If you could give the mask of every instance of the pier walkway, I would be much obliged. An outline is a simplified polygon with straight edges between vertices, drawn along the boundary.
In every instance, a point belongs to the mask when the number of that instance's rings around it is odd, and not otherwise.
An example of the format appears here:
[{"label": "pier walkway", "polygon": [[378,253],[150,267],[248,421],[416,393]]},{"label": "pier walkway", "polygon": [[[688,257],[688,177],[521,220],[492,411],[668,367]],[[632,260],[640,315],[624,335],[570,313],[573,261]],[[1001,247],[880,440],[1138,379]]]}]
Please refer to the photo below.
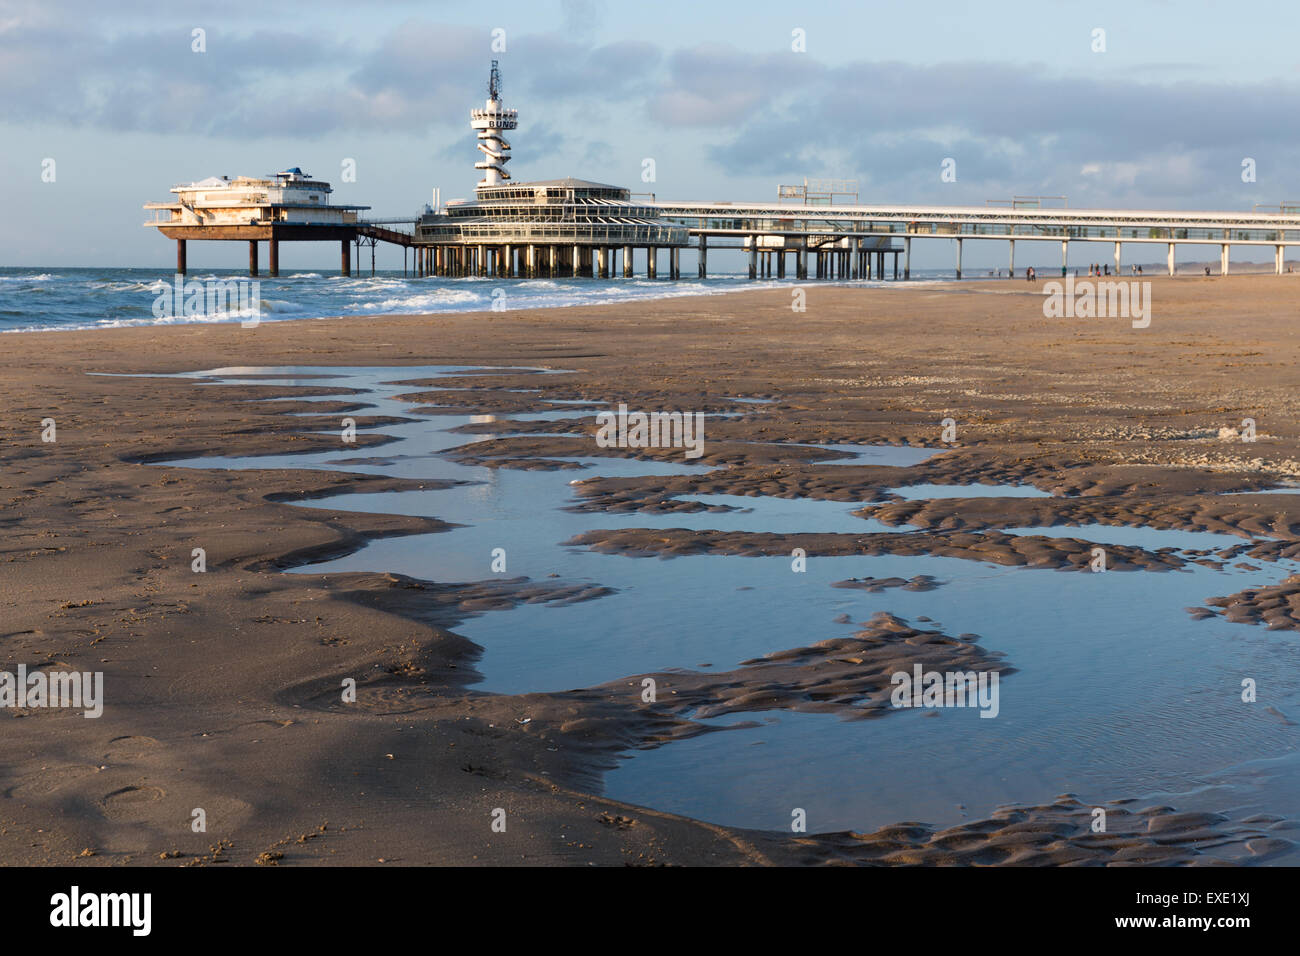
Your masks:
[{"label": "pier walkway", "polygon": [[1009,271],[1015,272],[1015,240],[1056,240],[1061,242],[1062,269],[1068,268],[1070,243],[1112,243],[1115,271],[1120,270],[1122,244],[1165,245],[1169,274],[1173,274],[1177,244],[1219,246],[1221,274],[1229,273],[1229,250],[1232,245],[1273,247],[1275,272],[1282,274],[1285,247],[1300,245],[1300,205],[1282,204],[1277,211],[1227,212],[1045,208],[1009,208],[1005,206],[810,205],[783,203],[655,202],[663,217],[686,226],[701,255],[701,275],[705,274],[707,251],[713,240],[749,249],[750,278],[756,277],[758,256],[778,256],[778,276],[784,275],[785,253],[793,252],[798,262],[809,252],[832,273],[829,277],[869,278],[862,266],[873,251],[877,257],[876,275],[881,277],[884,255],[890,255],[903,257],[903,278],[909,278],[912,240],[919,238],[955,240],[956,274],[960,279],[963,244],[966,239],[1007,241]]}]

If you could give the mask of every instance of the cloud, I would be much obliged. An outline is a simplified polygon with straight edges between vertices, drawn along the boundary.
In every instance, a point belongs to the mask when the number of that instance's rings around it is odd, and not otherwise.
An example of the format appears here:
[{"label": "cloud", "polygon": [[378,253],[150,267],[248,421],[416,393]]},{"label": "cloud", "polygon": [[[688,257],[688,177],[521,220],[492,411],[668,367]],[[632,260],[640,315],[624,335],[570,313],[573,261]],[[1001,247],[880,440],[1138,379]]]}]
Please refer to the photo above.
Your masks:
[{"label": "cloud", "polygon": [[[979,63],[916,64],[860,62],[833,67],[792,64],[802,58],[697,50],[671,56],[672,78],[650,102],[647,111],[666,127],[714,129],[703,149],[713,163],[735,175],[762,175],[796,182],[800,176],[853,176],[891,201],[972,202],[1031,192],[1056,193],[1084,202],[1180,205],[1188,201],[1248,207],[1265,189],[1264,167],[1272,171],[1272,190],[1295,191],[1285,178],[1300,155],[1300,134],[1275,118],[1300,109],[1300,89],[1287,85],[1135,82],[1109,77],[1058,76],[1044,66]],[[1241,159],[1247,155],[1261,160],[1260,184],[1246,187],[1239,179]],[[940,162],[949,156],[957,161],[957,183],[940,183]],[[730,85],[719,82],[722,73],[733,76]]]},{"label": "cloud", "polygon": [[[386,32],[369,47],[322,33],[239,29],[216,17],[205,28],[205,52],[192,51],[190,23],[168,28],[124,26],[115,34],[93,20],[55,22],[37,13],[0,17],[0,88],[6,89],[8,122],[37,121],[126,132],[155,130],[215,136],[293,135],[308,137],[355,131],[401,131],[418,134],[438,126],[464,123],[471,105],[484,97],[489,55],[483,29],[409,19]],[[559,33],[510,37],[510,56],[502,56],[505,75],[521,89],[556,104],[629,96],[661,59],[654,45],[634,40],[592,46]]]},{"label": "cloud", "polygon": [[748,54],[728,46],[702,45],[670,54],[668,82],[649,99],[648,110],[650,117],[668,127],[713,125],[734,126],[745,122],[772,103],[786,102],[792,89],[813,89],[827,69],[804,54]]},{"label": "cloud", "polygon": [[[589,1],[564,4],[560,24],[552,32],[511,33],[502,61],[508,99],[524,116],[514,143],[531,176],[561,175],[568,162],[619,168],[646,149],[690,172],[681,189],[714,173],[758,182],[797,181],[802,175],[859,178],[864,198],[962,203],[1026,193],[1069,194],[1072,204],[1205,205],[1244,208],[1296,194],[1289,175],[1300,160],[1300,132],[1278,118],[1300,113],[1300,86],[1293,82],[1247,83],[1207,82],[1179,73],[1152,76],[1147,64],[1119,73],[1062,74],[1049,64],[968,61],[931,64],[864,59],[833,64],[784,49],[758,53],[715,42],[668,50],[635,35],[606,39],[605,12]],[[236,0],[237,15],[208,18],[206,53],[192,53],[190,31],[204,16],[177,17],[162,0],[136,0],[114,8],[112,16],[91,0],[72,0],[57,13],[38,3],[0,0],[0,88],[5,89],[7,125],[52,125],[118,134],[146,132],[242,143],[250,138],[432,140],[432,154],[456,163],[476,158],[466,112],[483,97],[489,53],[486,28],[438,23],[415,16],[359,38],[311,26],[291,29],[252,16],[263,8],[251,0]],[[940,183],[939,163],[948,156],[957,161],[957,182]],[[1242,158],[1258,160],[1259,183],[1240,182]]]}]

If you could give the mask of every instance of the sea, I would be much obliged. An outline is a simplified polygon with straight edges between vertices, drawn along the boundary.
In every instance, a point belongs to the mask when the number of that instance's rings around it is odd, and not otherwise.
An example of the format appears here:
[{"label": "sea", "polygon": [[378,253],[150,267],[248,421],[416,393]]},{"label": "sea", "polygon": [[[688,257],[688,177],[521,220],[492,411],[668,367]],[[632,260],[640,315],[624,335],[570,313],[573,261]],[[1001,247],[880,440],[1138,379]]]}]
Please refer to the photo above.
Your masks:
[{"label": "sea", "polygon": [[[751,280],[740,274],[721,274],[705,279],[587,279],[415,278],[397,271],[377,271],[373,276],[368,272],[347,278],[331,272],[292,271],[275,278],[258,278],[256,317],[260,321],[366,315],[438,313],[602,305],[629,301],[715,294],[796,285],[794,280]],[[253,311],[236,303],[215,302],[196,311],[173,307],[176,275],[168,269],[4,267],[0,269],[0,332],[113,328],[175,324],[249,321]],[[248,278],[246,271],[192,271],[185,279],[204,283]],[[951,270],[914,274],[914,279],[952,279]],[[843,284],[857,286],[896,286],[902,283],[857,281]]]}]

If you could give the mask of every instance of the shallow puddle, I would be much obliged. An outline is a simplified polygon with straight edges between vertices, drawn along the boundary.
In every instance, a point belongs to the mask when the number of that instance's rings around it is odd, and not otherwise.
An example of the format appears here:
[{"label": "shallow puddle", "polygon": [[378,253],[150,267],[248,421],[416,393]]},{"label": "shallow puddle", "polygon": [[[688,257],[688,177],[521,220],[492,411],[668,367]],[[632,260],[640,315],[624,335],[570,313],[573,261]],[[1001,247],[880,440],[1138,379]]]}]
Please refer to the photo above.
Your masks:
[{"label": "shallow puddle", "polygon": [[908,467],[922,463],[940,453],[942,449],[929,448],[922,446],[903,446],[848,444],[805,444],[785,443],[795,447],[813,448],[842,453],[853,457],[822,460],[816,462],[816,466],[845,465],[873,465],[897,467]]},{"label": "shallow puddle", "polygon": [[1051,538],[1075,538],[1094,543],[1136,547],[1151,551],[1170,549],[1181,551],[1192,550],[1206,550],[1218,552],[1239,547],[1251,542],[1251,538],[1227,534],[1141,527],[1103,525],[1094,523],[1082,525],[1061,525],[1024,528],[1009,527],[997,529],[1011,535],[1039,535]]},{"label": "shallow puddle", "polygon": [[1030,485],[1006,484],[976,484],[960,485],[938,484],[917,484],[886,489],[888,493],[907,500],[1000,497],[1033,498],[1050,498],[1052,494]]},{"label": "shallow puddle", "polygon": [[[298,569],[302,573],[393,571],[440,583],[491,580],[493,549],[506,549],[506,576],[604,585],[616,593],[570,606],[525,605],[468,618],[457,630],[483,647],[480,689],[503,693],[565,690],[664,669],[730,670],[746,659],[847,634],[879,610],[954,636],[972,632],[1018,670],[1001,681],[997,719],[981,719],[977,710],[906,711],[860,722],[828,715],[784,712],[732,715],[716,724],[760,723],[630,754],[605,778],[609,793],[620,799],[729,824],[786,830],[794,807],[808,810],[809,830],[864,829],[912,818],[942,825],[987,813],[1000,803],[1045,801],[1066,790],[1095,801],[1134,796],[1215,810],[1239,806],[1288,813],[1300,795],[1296,727],[1279,714],[1300,714],[1300,645],[1294,635],[1215,620],[1195,621],[1185,611],[1213,596],[1274,583],[1300,566],[1282,561],[1255,571],[1189,566],[1181,571],[1060,572],[938,557],[808,555],[805,571],[793,570],[791,557],[687,556],[667,560],[606,554],[562,544],[587,530],[633,528],[771,532],[897,533],[901,530],[851,515],[859,503],[712,494],[680,497],[718,510],[652,513],[583,512],[571,483],[587,477],[704,473],[711,469],[682,460],[649,462],[595,455],[569,459],[582,470],[529,471],[458,464],[444,453],[479,437],[448,430],[472,424],[470,416],[412,408],[394,397],[412,390],[394,381],[492,372],[467,368],[299,369],[251,370],[282,375],[258,384],[338,385],[365,390],[365,413],[416,420],[367,429],[396,439],[380,447],[273,456],[198,458],[169,463],[195,467],[332,469],[461,483],[449,488],[340,496],[301,503],[317,509],[432,516],[461,526],[444,533],[377,539],[348,556]],[[1224,549],[1250,540],[1229,535],[1092,525],[1004,530],[1161,549]],[[918,484],[893,490],[906,497],[1049,497],[1032,486]],[[829,445],[869,464],[915,465],[938,452],[933,449]],[[837,580],[931,575],[941,586],[931,591],[834,589]],[[559,419],[573,412],[498,414],[498,420]],[[1241,680],[1260,681],[1260,703],[1241,703]]]}]

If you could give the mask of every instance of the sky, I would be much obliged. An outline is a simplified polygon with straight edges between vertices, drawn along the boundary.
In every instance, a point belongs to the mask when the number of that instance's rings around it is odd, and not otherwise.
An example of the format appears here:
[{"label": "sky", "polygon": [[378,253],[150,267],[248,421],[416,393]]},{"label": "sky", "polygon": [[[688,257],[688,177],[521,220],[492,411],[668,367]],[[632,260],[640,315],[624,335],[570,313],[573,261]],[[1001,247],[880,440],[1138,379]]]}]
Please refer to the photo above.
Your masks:
[{"label": "sky", "polygon": [[[477,155],[467,111],[482,104],[491,59],[500,60],[506,105],[520,112],[509,169],[516,180],[578,177],[622,185],[670,200],[770,200],[779,184],[818,178],[856,179],[863,203],[973,204],[1025,195],[1066,196],[1070,206],[1238,210],[1300,199],[1300,47],[1300,4],[1263,2],[889,2],[726,0],[542,0],[477,3],[404,0],[188,3],[183,0],[0,0],[0,265],[169,267],[173,244],[144,226],[143,202],[169,199],[169,187],[213,175],[263,175],[295,165],[335,184],[334,201],[370,205],[374,216],[413,217],[440,187],[443,199],[473,196]],[[190,267],[234,267],[247,261],[244,243],[191,243]],[[337,246],[311,243],[281,246],[284,268],[336,266]],[[966,243],[967,269],[1005,265],[1005,243]],[[915,246],[917,268],[949,264],[948,242]],[[380,267],[401,267],[401,252],[380,245]],[[641,181],[646,159],[654,160],[654,183]],[[1253,160],[1255,181],[1243,182],[1243,161]],[[356,166],[355,182],[341,181],[348,160]],[[1037,253],[1017,248],[1017,261],[1029,264]],[[1060,256],[1043,244],[1043,263]]]}]

